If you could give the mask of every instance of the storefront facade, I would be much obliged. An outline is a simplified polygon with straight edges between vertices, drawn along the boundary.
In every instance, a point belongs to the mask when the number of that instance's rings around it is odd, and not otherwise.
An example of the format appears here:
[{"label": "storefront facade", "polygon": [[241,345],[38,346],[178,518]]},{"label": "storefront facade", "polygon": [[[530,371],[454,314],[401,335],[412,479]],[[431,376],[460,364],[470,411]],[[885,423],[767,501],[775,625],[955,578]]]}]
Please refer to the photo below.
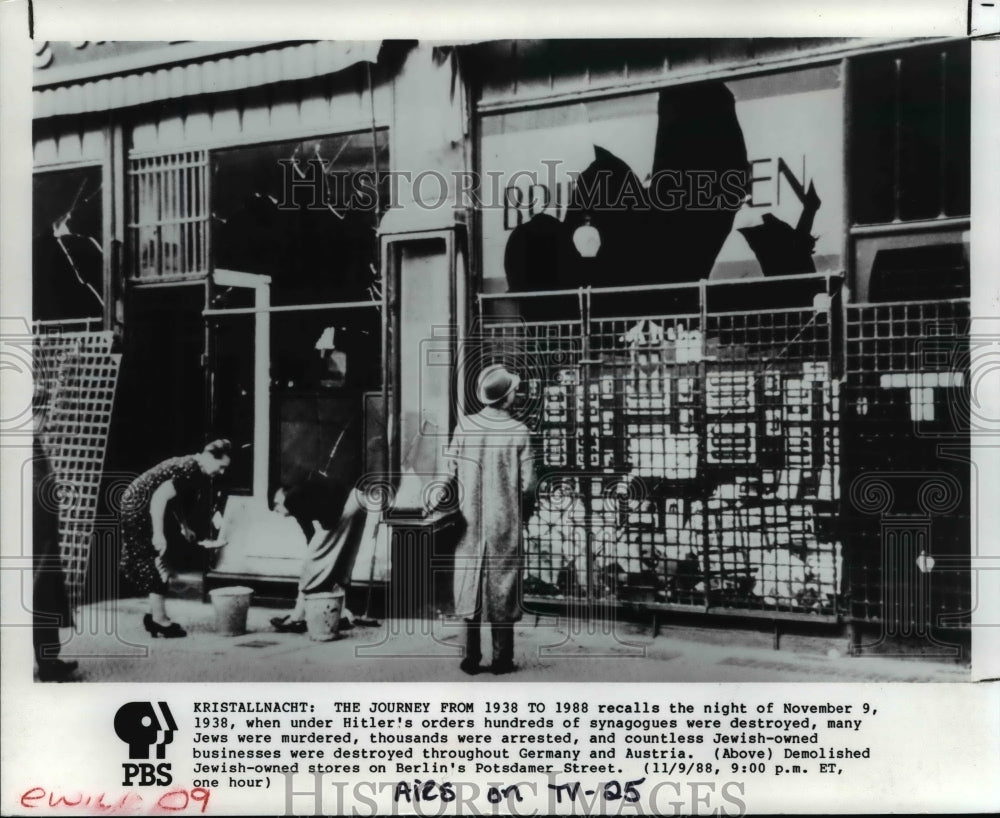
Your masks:
[{"label": "storefront facade", "polygon": [[605,44],[512,41],[478,47],[483,74],[477,108],[479,171],[509,180],[499,207],[482,208],[478,313],[483,365],[501,361],[526,375],[523,416],[539,435],[543,474],[537,511],[527,524],[525,588],[530,605],[727,613],[780,619],[843,620],[875,626],[879,634],[937,640],[937,629],[967,627],[972,606],[969,572],[967,389],[970,50],[969,43],[721,42]]},{"label": "storefront facade", "polygon": [[[40,49],[36,67],[34,320],[39,333],[100,332],[120,352],[122,362],[105,466],[107,475],[132,475],[167,457],[198,450],[208,438],[229,437],[236,447],[232,468],[202,512],[237,504],[235,515],[274,522],[266,511],[274,491],[317,474],[330,475],[345,490],[367,472],[384,472],[389,438],[386,429],[388,299],[381,285],[380,226],[390,203],[385,181],[400,162],[447,171],[462,150],[463,127],[449,124],[449,108],[463,109],[451,86],[452,68],[434,49],[410,43],[315,43],[172,44],[52,43]],[[220,570],[286,579],[297,575],[304,545],[295,527],[272,525],[258,541],[227,550]],[[105,594],[113,584],[114,554],[104,553],[101,570]],[[114,498],[108,495],[96,515],[113,517]],[[429,107],[437,112],[433,129],[421,123]],[[455,317],[446,311],[432,321],[447,326]],[[437,274],[433,258],[424,273]]]},{"label": "storefront facade", "polygon": [[[524,374],[523,416],[537,433],[543,478],[537,511],[527,524],[525,589],[530,604],[701,611],[898,623],[899,632],[968,624],[968,499],[937,503],[935,493],[968,484],[963,337],[968,332],[969,43],[961,41],[714,40],[601,42],[513,41],[454,46],[339,43],[127,46],[55,44],[36,74],[36,233],[47,233],[70,208],[81,243],[73,270],[57,272],[64,247],[35,250],[36,320],[84,320],[116,335],[123,357],[107,470],[137,470],[217,436],[230,436],[239,448],[225,492],[261,524],[273,489],[319,471],[378,486],[382,474],[416,505],[400,475],[417,475],[417,493],[440,481],[443,444],[461,413],[476,408],[468,387],[481,366],[500,360]],[[225,568],[234,574],[294,577],[300,547],[251,546]],[[447,182],[441,200],[428,207],[429,187],[382,184],[384,173],[435,173]],[[899,482],[886,509],[873,500],[868,479]],[[71,294],[46,282],[47,270],[74,283]],[[946,462],[936,455],[943,441],[958,453]]]}]

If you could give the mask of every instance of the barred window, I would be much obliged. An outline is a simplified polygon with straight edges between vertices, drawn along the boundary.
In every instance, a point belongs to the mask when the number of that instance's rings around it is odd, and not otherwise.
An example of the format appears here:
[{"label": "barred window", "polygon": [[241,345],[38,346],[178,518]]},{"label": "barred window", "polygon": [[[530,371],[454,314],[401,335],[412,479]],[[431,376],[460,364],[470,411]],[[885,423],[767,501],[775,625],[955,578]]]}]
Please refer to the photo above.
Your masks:
[{"label": "barred window", "polygon": [[129,235],[131,258],[131,279],[140,282],[179,280],[203,277],[209,272],[208,151],[189,151],[171,155],[132,158],[129,169],[130,209]]}]

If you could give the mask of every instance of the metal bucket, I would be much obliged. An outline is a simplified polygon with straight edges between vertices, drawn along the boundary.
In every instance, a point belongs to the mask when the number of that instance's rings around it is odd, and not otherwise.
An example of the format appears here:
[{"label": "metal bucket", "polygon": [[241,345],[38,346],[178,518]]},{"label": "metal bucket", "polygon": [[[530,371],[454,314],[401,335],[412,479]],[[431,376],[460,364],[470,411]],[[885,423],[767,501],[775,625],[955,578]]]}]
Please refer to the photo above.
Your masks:
[{"label": "metal bucket", "polygon": [[214,589],[209,592],[216,615],[217,632],[221,635],[230,636],[238,636],[246,633],[247,616],[253,591],[251,588],[242,586],[232,586]]},{"label": "metal bucket", "polygon": [[345,591],[339,591],[309,594],[305,594],[305,616],[309,638],[314,641],[331,641],[337,638],[337,630],[345,599]]}]

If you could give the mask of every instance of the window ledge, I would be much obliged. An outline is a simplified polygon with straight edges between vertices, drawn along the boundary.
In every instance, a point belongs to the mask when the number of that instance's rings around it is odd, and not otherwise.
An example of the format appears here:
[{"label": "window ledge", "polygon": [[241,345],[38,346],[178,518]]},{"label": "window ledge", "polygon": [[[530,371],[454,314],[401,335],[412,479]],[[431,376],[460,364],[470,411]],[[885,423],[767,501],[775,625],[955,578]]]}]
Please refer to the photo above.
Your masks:
[{"label": "window ledge", "polygon": [[970,216],[963,216],[959,217],[942,217],[931,219],[874,224],[851,225],[849,232],[851,236],[876,236],[926,232],[934,230],[947,230],[968,229],[970,224]]}]

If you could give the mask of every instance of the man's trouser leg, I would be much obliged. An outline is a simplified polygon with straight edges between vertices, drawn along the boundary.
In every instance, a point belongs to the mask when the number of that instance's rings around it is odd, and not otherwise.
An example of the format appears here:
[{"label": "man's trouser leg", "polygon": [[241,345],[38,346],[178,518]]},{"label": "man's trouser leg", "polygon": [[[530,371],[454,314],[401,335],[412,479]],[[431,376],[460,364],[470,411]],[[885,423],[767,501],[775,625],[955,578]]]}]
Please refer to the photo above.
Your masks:
[{"label": "man's trouser leg", "polygon": [[40,666],[47,662],[58,660],[61,647],[59,629],[51,623],[51,618],[44,615],[36,615],[33,627],[33,641],[36,660]]},{"label": "man's trouser leg", "polygon": [[465,657],[459,667],[466,673],[473,674],[478,672],[482,658],[480,622],[478,618],[465,620],[466,636],[466,650]]},{"label": "man's trouser leg", "polygon": [[38,668],[38,677],[40,681],[67,681],[78,665],[76,661],[65,662],[59,658],[61,647],[58,620],[52,616],[36,610],[34,614],[33,631],[33,639],[34,651]]},{"label": "man's trouser leg", "polygon": [[512,672],[515,668],[513,661],[514,645],[514,623],[492,623],[493,656],[492,671],[497,674]]}]

